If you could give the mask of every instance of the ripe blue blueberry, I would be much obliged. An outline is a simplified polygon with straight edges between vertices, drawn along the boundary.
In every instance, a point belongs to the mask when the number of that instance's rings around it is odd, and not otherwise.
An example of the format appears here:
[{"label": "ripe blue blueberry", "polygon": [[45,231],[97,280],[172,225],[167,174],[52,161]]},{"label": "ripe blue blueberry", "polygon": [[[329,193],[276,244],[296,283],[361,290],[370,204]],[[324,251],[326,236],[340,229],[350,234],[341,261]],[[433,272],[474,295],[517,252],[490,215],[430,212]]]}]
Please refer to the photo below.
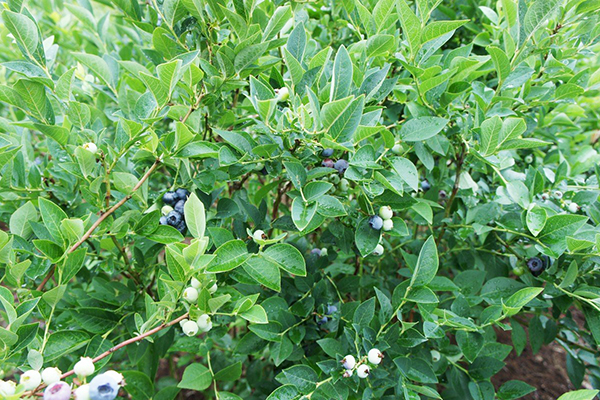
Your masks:
[{"label": "ripe blue blueberry", "polygon": [[440,190],[438,194],[439,195],[439,199],[442,200],[446,199],[447,198],[447,194],[445,190]]},{"label": "ripe blue blueberry", "polygon": [[160,225],[166,225],[168,224],[167,217],[165,216],[161,216],[159,221]]},{"label": "ripe blue blueberry", "polygon": [[328,322],[329,320],[326,316],[322,316],[322,317],[317,316],[317,323],[318,325],[322,325]]},{"label": "ripe blue blueberry", "polygon": [[184,220],[183,219],[180,223],[174,226],[180,233],[184,234],[187,228],[187,226]]},{"label": "ripe blue blueberry", "polygon": [[321,250],[317,248],[311,250],[311,254],[316,254],[314,255],[320,256],[321,254]]},{"label": "ripe blue blueberry", "polygon": [[337,312],[338,310],[336,306],[334,305],[328,305],[327,308],[327,314],[330,315],[331,315]]},{"label": "ripe blue blueberry", "polygon": [[430,183],[426,180],[422,180],[424,181],[421,181],[421,189],[424,191],[428,191],[431,187]]},{"label": "ripe blue blueberry", "polygon": [[100,374],[93,378],[89,385],[89,390],[90,400],[112,400],[116,398],[118,394],[119,388],[118,384],[110,375],[104,374]]},{"label": "ripe blue blueberry", "polygon": [[328,158],[324,160],[323,160],[321,164],[323,167],[330,168],[334,168],[335,163],[334,162],[334,161]]},{"label": "ripe blue blueberry", "polygon": [[171,206],[175,204],[177,200],[177,196],[175,192],[171,191],[167,191],[163,196],[163,202],[166,204],[171,205]]},{"label": "ripe blue blueberry", "polygon": [[174,209],[174,210],[182,214],[184,213],[184,210],[185,200],[180,200],[175,204]]},{"label": "ripe blue blueberry", "polygon": [[334,152],[334,150],[330,148],[325,148],[321,153],[322,156],[327,158],[332,156]]},{"label": "ripe blue blueberry", "polygon": [[188,197],[190,193],[187,189],[181,188],[180,188],[175,191],[175,192],[179,200],[183,200],[185,201]]},{"label": "ripe blue blueberry", "polygon": [[170,212],[167,216],[167,223],[172,226],[176,227],[182,220],[182,214],[174,210]]},{"label": "ripe blue blueberry", "polygon": [[349,166],[348,161],[344,160],[345,159],[340,159],[335,162],[334,167],[338,172],[340,174],[344,174],[344,173],[348,167]]},{"label": "ripe blue blueberry", "polygon": [[383,226],[383,219],[378,215],[374,215],[369,218],[368,222],[371,228],[377,230],[381,230]]},{"label": "ripe blue blueberry", "polygon": [[546,267],[545,262],[541,259],[537,257],[531,257],[527,262],[527,266],[533,276],[539,276],[543,272]]}]

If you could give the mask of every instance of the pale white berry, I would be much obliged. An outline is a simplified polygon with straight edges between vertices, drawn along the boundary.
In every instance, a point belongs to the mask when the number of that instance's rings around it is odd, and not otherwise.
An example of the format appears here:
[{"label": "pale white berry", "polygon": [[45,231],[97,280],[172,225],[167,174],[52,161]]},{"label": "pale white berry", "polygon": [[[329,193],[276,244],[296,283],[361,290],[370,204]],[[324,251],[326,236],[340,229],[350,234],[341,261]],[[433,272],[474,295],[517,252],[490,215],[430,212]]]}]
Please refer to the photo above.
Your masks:
[{"label": "pale white berry", "polygon": [[95,372],[95,367],[92,358],[88,357],[81,357],[80,361],[77,362],[74,367],[74,373],[79,377],[86,377],[91,375]]},{"label": "pale white berry", "polygon": [[256,241],[261,241],[267,239],[267,237],[263,230],[256,230],[253,234],[253,239]]},{"label": "pale white berry", "polygon": [[74,391],[75,399],[78,400],[90,400],[89,389],[89,384],[85,384],[80,386]]},{"label": "pale white berry", "polygon": [[280,102],[284,102],[288,100],[289,98],[289,91],[287,87],[282,87],[277,93],[277,101]]},{"label": "pale white berry", "polygon": [[394,154],[398,155],[402,153],[402,146],[399,144],[395,144],[391,149]]},{"label": "pale white berry", "polygon": [[320,251],[320,256],[323,257],[327,256],[328,252],[328,249],[326,248],[322,248]]},{"label": "pale white berry", "polygon": [[43,370],[41,374],[41,377],[44,383],[47,385],[60,381],[61,376],[62,374],[61,370],[55,367],[48,367]]},{"label": "pale white berry", "polygon": [[83,146],[81,147],[94,154],[96,154],[98,150],[98,149],[95,143],[91,142],[81,145]]},{"label": "pale white berry", "polygon": [[124,376],[120,373],[114,370],[109,370],[104,373],[105,376],[109,376],[111,378],[121,386],[123,386],[124,382]]},{"label": "pale white berry", "polygon": [[568,210],[572,213],[577,213],[579,210],[579,205],[576,203],[575,202],[571,202],[568,206]]},{"label": "pale white berry", "polygon": [[385,231],[390,231],[392,230],[394,226],[393,221],[392,219],[387,219],[383,221],[383,224],[382,229]]},{"label": "pale white berry", "polygon": [[380,244],[378,244],[373,251],[373,253],[372,254],[376,256],[381,256],[383,254],[384,250],[383,246]]},{"label": "pale white berry", "polygon": [[368,361],[372,364],[376,365],[380,364],[384,356],[378,349],[374,348],[368,352]]},{"label": "pale white berry", "polygon": [[366,378],[368,377],[370,373],[370,369],[368,365],[364,364],[362,364],[358,366],[357,371],[357,376],[362,379]]},{"label": "pale white berry", "polygon": [[182,319],[184,320],[179,321],[179,324],[182,329],[183,327],[183,325],[190,320],[186,319]]},{"label": "pale white berry", "polygon": [[218,289],[218,287],[217,283],[214,283],[208,290],[210,294],[211,294],[215,293]]},{"label": "pale white berry", "polygon": [[195,336],[198,332],[198,324],[197,324],[193,321],[187,321],[182,327],[183,332],[188,336]]},{"label": "pale white berry", "polygon": [[29,370],[22,374],[20,378],[20,384],[24,386],[25,390],[32,390],[39,386],[42,380],[40,373],[36,370]]},{"label": "pale white berry", "polygon": [[352,376],[353,374],[353,370],[349,369],[351,370],[345,370],[343,374],[341,375],[345,378],[348,378]]},{"label": "pale white berry", "polygon": [[379,214],[382,219],[385,220],[391,219],[393,216],[393,211],[390,206],[382,206],[379,210]]},{"label": "pale white berry", "polygon": [[355,367],[356,363],[355,357],[352,355],[346,355],[341,361],[342,367],[348,370],[352,370]]},{"label": "pale white berry", "polygon": [[212,328],[212,322],[210,316],[207,314],[203,314],[198,317],[197,322],[196,322],[199,328],[202,332],[207,332],[211,330]]},{"label": "pale white berry", "polygon": [[14,395],[14,394],[16,390],[16,383],[12,381],[6,381],[0,380],[0,395],[9,396]]},{"label": "pale white berry", "polygon": [[168,205],[164,205],[161,209],[161,211],[162,215],[166,216],[167,215],[171,212],[173,211],[173,207],[172,207]]},{"label": "pale white berry", "polygon": [[197,279],[194,277],[192,277],[191,280],[191,286],[196,289],[199,289],[201,286],[201,282]]},{"label": "pale white berry", "polygon": [[186,288],[183,294],[184,299],[191,303],[195,303],[197,301],[198,297],[198,290],[192,287],[187,287],[189,288]]}]

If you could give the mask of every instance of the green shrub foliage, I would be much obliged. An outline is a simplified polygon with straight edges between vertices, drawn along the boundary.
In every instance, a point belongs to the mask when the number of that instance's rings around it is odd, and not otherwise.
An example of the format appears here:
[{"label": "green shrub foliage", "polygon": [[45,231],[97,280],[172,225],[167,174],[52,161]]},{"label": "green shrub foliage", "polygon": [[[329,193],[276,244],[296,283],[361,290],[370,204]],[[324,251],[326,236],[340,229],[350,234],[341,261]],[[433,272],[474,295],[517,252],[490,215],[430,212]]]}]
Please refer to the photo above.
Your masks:
[{"label": "green shrub foliage", "polygon": [[[351,0],[335,1],[231,0],[35,0],[2,2],[0,105],[0,398],[37,398],[58,377],[79,390],[77,398],[96,400],[101,387],[122,398],[169,400],[194,390],[197,399],[385,399],[506,400],[519,398],[537,389],[519,378],[494,387],[491,380],[512,350],[519,356],[528,345],[535,353],[551,341],[567,350],[565,364],[575,390],[560,400],[591,400],[599,388],[600,300],[599,161],[599,1],[589,0]],[[512,345],[496,340],[500,331],[511,331]],[[70,388],[54,383],[56,392]]]}]

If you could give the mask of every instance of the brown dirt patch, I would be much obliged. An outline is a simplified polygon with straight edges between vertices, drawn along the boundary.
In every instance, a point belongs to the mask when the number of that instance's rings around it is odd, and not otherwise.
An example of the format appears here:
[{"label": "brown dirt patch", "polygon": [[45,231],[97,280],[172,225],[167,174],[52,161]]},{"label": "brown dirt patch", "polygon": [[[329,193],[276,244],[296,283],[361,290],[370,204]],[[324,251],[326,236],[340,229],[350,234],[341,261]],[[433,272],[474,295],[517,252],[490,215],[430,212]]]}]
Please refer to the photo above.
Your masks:
[{"label": "brown dirt patch", "polygon": [[[569,379],[566,370],[566,357],[565,350],[554,342],[548,345],[543,346],[537,354],[533,354],[532,349],[528,344],[520,356],[516,356],[514,349],[504,361],[506,365],[501,371],[492,378],[492,382],[497,389],[504,383],[511,380],[521,380],[537,388],[536,391],[522,398],[526,400],[555,400],[563,394],[575,389]],[[511,334],[507,331],[497,330],[498,341],[512,346]]]}]

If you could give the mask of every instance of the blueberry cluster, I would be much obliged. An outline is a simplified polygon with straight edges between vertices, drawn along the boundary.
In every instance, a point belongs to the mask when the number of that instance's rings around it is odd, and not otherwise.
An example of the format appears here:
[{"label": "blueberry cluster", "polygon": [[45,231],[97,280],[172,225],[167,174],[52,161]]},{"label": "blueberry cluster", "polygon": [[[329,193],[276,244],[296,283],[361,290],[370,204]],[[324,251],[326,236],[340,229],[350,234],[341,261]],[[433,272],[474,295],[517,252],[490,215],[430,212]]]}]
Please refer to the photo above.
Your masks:
[{"label": "blueberry cluster", "polygon": [[318,325],[322,325],[328,322],[329,322],[329,317],[333,317],[333,316],[338,310],[338,308],[334,305],[327,305],[326,315],[317,315],[316,320],[316,321]]},{"label": "blueberry cluster", "polygon": [[187,189],[180,188],[175,191],[166,192],[163,196],[163,202],[165,205],[162,209],[163,216],[160,219],[160,225],[169,225],[175,227],[179,232],[184,233],[187,227],[185,222],[184,213],[184,205],[190,193]]},{"label": "blueberry cluster", "polygon": [[352,376],[355,370],[359,378],[364,379],[370,376],[371,368],[380,364],[384,357],[383,353],[376,348],[372,348],[368,353],[367,356],[362,358],[357,361],[353,355],[346,355],[340,362],[344,370],[343,377],[348,378]]},{"label": "blueberry cluster", "polygon": [[[325,158],[321,163],[322,167],[330,168],[334,168],[340,175],[344,175],[344,174],[347,169],[349,165],[348,161],[343,159],[338,159],[340,160],[334,161],[329,158]],[[322,153],[323,157],[327,154],[333,154],[333,149],[325,149]],[[332,150],[330,151],[327,150]]]},{"label": "blueberry cluster", "polygon": [[[382,206],[379,210],[379,214],[372,215],[368,221],[370,227],[375,230],[379,231],[383,229],[383,231],[389,231],[393,229],[393,211],[390,206]],[[383,254],[384,249],[380,242],[380,244],[378,244],[373,252],[374,255],[379,256]]]}]

